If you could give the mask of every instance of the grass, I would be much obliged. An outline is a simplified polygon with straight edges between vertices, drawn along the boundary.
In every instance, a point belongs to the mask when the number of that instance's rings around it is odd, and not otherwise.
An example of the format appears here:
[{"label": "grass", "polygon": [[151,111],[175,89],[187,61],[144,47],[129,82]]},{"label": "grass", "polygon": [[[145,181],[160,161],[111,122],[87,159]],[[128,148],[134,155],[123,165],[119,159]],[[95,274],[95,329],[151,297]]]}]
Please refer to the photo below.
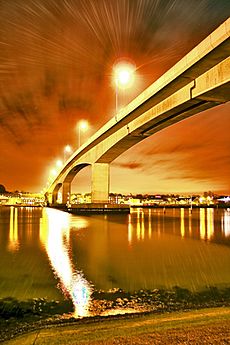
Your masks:
[{"label": "grass", "polygon": [[[212,308],[182,312],[165,313],[160,315],[151,313],[147,314],[141,314],[131,315],[124,317],[113,317],[102,319],[91,320],[84,324],[76,323],[69,325],[52,327],[48,327],[26,335],[21,336],[5,343],[9,345],[30,344],[41,345],[90,344],[112,344],[114,339],[132,339],[136,337],[139,339],[142,336],[154,334],[154,332],[162,334],[170,330],[176,330],[180,331],[186,329],[195,329],[203,326],[207,327],[214,325],[220,326],[226,324],[230,325],[230,307],[223,307],[221,308]],[[118,344],[123,344],[123,342],[118,342]]]}]

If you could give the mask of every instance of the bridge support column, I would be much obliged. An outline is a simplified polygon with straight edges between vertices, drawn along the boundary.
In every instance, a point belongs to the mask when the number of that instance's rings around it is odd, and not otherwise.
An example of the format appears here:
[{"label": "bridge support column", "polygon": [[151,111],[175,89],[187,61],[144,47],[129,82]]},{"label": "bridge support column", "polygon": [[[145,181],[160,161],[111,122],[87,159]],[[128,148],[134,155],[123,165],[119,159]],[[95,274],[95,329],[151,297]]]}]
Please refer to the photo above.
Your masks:
[{"label": "bridge support column", "polygon": [[56,204],[57,203],[58,195],[58,194],[55,190],[52,194],[52,204]]},{"label": "bridge support column", "polygon": [[91,191],[91,195],[92,203],[95,203],[108,202],[109,198],[109,169],[109,164],[105,163],[96,163],[92,164],[92,170]]},{"label": "bridge support column", "polygon": [[61,188],[62,184],[60,183],[58,183],[55,187],[52,194],[52,204],[56,204],[57,202],[59,189]]},{"label": "bridge support column", "polygon": [[62,194],[62,204],[66,204],[70,201],[71,189],[71,183],[69,182],[65,182],[63,183]]},{"label": "bridge support column", "polygon": [[47,192],[46,192],[44,196],[45,196],[45,201],[47,206],[50,206],[52,203],[52,194]]}]

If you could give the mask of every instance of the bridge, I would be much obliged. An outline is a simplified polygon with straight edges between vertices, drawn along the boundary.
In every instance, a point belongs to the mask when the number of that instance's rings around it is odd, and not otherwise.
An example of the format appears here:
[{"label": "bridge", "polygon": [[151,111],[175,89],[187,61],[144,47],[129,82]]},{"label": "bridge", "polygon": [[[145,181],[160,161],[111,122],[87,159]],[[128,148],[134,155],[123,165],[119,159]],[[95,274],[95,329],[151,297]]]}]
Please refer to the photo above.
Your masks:
[{"label": "bridge", "polygon": [[62,186],[62,204],[67,204],[71,191],[71,183],[79,171],[90,165],[92,167],[91,186],[92,203],[107,203],[109,196],[109,177],[110,163],[131,147],[157,132],[182,120],[208,109],[229,101],[230,97],[230,59],[229,55],[230,49],[230,17],[170,69],[119,112],[92,136],[87,142],[74,152],[65,165],[48,187],[46,191],[47,198],[54,206],[57,202],[58,192]]}]

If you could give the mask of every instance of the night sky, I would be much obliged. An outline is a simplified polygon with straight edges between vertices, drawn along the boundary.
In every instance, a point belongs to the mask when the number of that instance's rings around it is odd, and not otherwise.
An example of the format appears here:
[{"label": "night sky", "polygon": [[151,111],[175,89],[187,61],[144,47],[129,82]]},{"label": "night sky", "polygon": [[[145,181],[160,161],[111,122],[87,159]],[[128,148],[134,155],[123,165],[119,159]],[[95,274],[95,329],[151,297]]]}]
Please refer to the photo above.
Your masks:
[{"label": "night sky", "polygon": [[[119,105],[124,106],[172,66],[224,21],[230,14],[230,0],[45,0],[0,0],[0,141],[1,145],[0,164],[0,182],[9,190],[40,191],[44,186],[57,159],[63,159],[64,146],[68,144],[76,149],[78,141],[77,123],[82,119],[88,119],[91,128],[81,136],[82,142],[88,138],[115,114],[115,92],[112,80],[112,66],[118,59],[125,58],[135,63],[137,76],[135,87],[119,93]],[[159,132],[126,152],[113,162],[111,169],[111,192],[162,193],[178,192],[183,193],[213,191],[226,194],[230,193],[230,104],[225,104],[192,117]],[[89,170],[75,178],[74,191],[89,191]]]}]

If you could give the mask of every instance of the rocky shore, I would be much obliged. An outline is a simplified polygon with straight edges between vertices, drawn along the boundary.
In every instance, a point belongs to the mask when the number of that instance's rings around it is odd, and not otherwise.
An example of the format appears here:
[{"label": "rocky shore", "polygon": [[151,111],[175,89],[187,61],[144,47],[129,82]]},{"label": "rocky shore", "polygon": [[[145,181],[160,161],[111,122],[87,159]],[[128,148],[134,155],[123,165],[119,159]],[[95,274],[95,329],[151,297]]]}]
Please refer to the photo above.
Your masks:
[{"label": "rocky shore", "polygon": [[[48,301],[44,299],[36,299],[25,301],[19,301],[13,298],[5,298],[0,300],[0,342],[5,341],[21,334],[41,328],[64,324],[84,323],[113,318],[131,318],[135,316],[137,312],[145,314],[152,313],[167,313],[175,311],[180,311],[216,307],[230,306],[230,288],[218,289],[215,287],[210,287],[200,292],[192,292],[186,289],[175,286],[172,290],[157,289],[151,290],[141,290],[134,293],[129,293],[119,289],[114,290],[109,292],[99,291],[93,293],[92,299],[89,310],[90,317],[80,318],[76,318],[72,316],[74,311],[73,306],[70,301]],[[125,314],[128,310],[131,314]],[[117,314],[115,317],[110,314]]]}]

